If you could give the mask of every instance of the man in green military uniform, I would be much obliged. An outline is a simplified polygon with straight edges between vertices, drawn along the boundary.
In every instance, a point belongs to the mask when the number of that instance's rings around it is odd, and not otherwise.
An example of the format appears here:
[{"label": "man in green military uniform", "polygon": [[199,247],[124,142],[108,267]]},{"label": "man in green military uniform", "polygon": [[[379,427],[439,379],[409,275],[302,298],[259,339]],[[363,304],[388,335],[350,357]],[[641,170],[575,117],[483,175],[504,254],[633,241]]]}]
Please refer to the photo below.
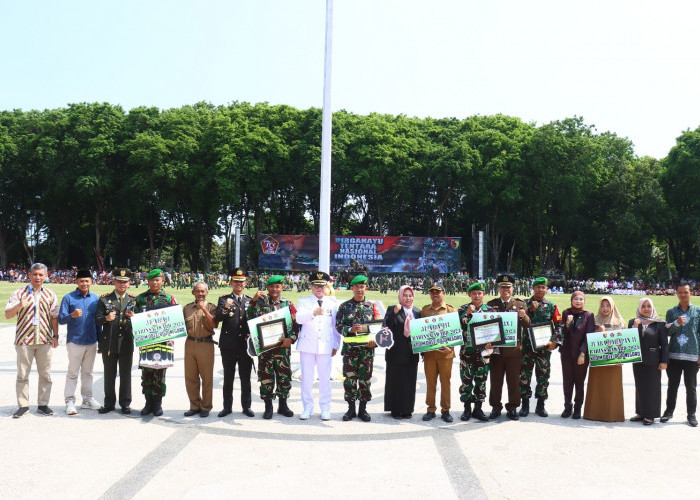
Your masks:
[{"label": "man in green military uniform", "polygon": [[[264,419],[271,419],[273,415],[273,405],[272,400],[276,395],[279,399],[277,412],[286,417],[292,417],[295,413],[287,406],[287,401],[291,388],[290,346],[297,338],[293,324],[287,324],[285,334],[279,346],[259,354],[258,376],[260,384],[260,395],[265,404]],[[258,291],[253,297],[248,306],[247,314],[248,318],[258,317],[273,311],[288,307],[294,324],[296,311],[292,302],[281,297],[283,288],[284,276],[278,275],[273,275],[266,281],[267,296],[263,290]]]},{"label": "man in green military uniform", "polygon": [[[141,368],[142,390],[146,400],[146,404],[140,413],[145,416],[151,413],[155,416],[163,415],[162,400],[166,393],[166,385],[165,380],[167,368],[174,365],[174,345],[173,340],[139,347],[140,356],[139,367]],[[177,304],[175,297],[162,291],[164,280],[164,272],[160,269],[153,269],[147,274],[148,290],[137,296],[134,305],[134,312],[137,313],[166,307]]]},{"label": "man in green military uniform", "polygon": [[[365,299],[368,277],[359,275],[351,280],[350,285],[353,294],[353,298],[342,303],[338,308],[336,319],[336,329],[345,339],[341,352],[343,359],[344,391],[344,398],[348,403],[348,410],[343,416],[343,421],[348,421],[357,416],[366,423],[372,419],[366,410],[366,403],[371,400],[371,378],[373,369],[374,351],[376,344],[370,337],[367,325],[370,321],[382,319],[378,309],[374,303]],[[356,413],[356,402],[360,399],[359,413]]]},{"label": "man in green military uniform", "polygon": [[533,297],[526,299],[527,313],[531,320],[531,324],[546,323],[552,323],[552,336],[546,348],[534,349],[527,331],[523,331],[522,342],[522,362],[520,374],[520,391],[522,399],[522,405],[518,415],[525,418],[529,413],[529,401],[532,395],[531,383],[532,373],[534,367],[537,384],[535,394],[538,401],[535,412],[542,417],[547,417],[548,414],[545,409],[545,401],[548,396],[548,388],[551,369],[550,361],[551,353],[556,347],[555,339],[561,336],[562,323],[562,317],[556,305],[545,298],[548,288],[548,280],[544,277],[539,277],[533,281]]},{"label": "man in green military uniform", "polygon": [[[475,283],[468,288],[468,292],[471,302],[460,307],[458,311],[463,332],[464,342],[460,349],[460,376],[462,383],[459,390],[460,394],[460,399],[464,404],[464,411],[460,418],[463,421],[468,421],[472,416],[478,420],[484,422],[489,421],[482,409],[482,405],[486,397],[486,382],[488,377],[489,365],[482,355],[482,347],[472,347],[468,325],[474,313],[492,311],[491,307],[483,303],[485,292],[485,283]],[[474,402],[473,412],[471,406]]]},{"label": "man in green military uniform", "polygon": [[115,410],[117,399],[115,387],[117,370],[120,376],[118,401],[123,414],[131,414],[130,404],[132,399],[131,386],[131,372],[133,360],[134,342],[131,321],[136,296],[127,293],[132,273],[127,268],[120,268],[113,271],[113,281],[114,289],[111,293],[101,296],[96,308],[95,319],[97,326],[103,326],[98,339],[98,349],[102,356],[104,368],[104,405],[98,410],[101,415]]}]

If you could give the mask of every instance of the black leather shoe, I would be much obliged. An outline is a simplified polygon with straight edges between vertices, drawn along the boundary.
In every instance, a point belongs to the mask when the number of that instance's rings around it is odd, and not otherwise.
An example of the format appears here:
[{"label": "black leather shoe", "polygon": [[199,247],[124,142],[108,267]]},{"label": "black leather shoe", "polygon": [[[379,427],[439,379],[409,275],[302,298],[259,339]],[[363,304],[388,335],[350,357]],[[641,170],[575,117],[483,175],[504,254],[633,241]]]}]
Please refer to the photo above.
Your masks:
[{"label": "black leather shoe", "polygon": [[660,419],[660,422],[664,423],[668,422],[672,417],[673,419],[673,412],[666,410]]},{"label": "black leather shoe", "polygon": [[694,414],[692,415],[688,415],[687,419],[690,426],[693,427],[697,427],[698,425],[698,423],[695,415]]},{"label": "black leather shoe", "polygon": [[572,416],[572,410],[569,408],[567,408],[562,412],[561,417],[562,418],[568,418]]},{"label": "black leather shoe", "polygon": [[29,408],[30,407],[21,407],[13,414],[13,418],[17,419],[18,418],[22,417],[24,414],[28,412]]},{"label": "black leather shoe", "polygon": [[636,416],[629,418],[630,422],[639,422],[643,420],[643,417],[642,417],[638,415],[634,415]]},{"label": "black leather shoe", "polygon": [[201,418],[205,418],[209,416],[210,412],[208,411],[200,411],[199,415]]},{"label": "black leather shoe", "polygon": [[242,411],[243,414],[249,417],[254,417],[255,415],[253,411],[249,408],[243,408]]},{"label": "black leather shoe", "polygon": [[521,408],[519,412],[519,416],[522,417],[527,417],[529,414],[529,399],[523,399],[522,402]]},{"label": "black leather shoe", "polygon": [[279,397],[279,401],[277,413],[282,415],[286,417],[290,417],[294,416],[294,412],[288,407],[286,398]]},{"label": "black leather shoe", "polygon": [[143,416],[149,415],[153,410],[153,396],[147,395],[145,395],[146,403],[144,407],[139,413]]},{"label": "black leather shoe", "polygon": [[489,419],[487,415],[483,412],[482,407],[482,403],[480,402],[476,402],[474,408],[472,412],[472,417],[481,422],[487,422]]},{"label": "black leather shoe", "polygon": [[453,418],[449,412],[442,412],[441,417],[443,421],[447,423],[451,423],[453,422]]},{"label": "black leather shoe", "polygon": [[572,415],[572,419],[580,419],[581,417],[581,409],[579,408],[574,408],[573,414]]},{"label": "black leather shoe", "polygon": [[131,408],[127,406],[128,407],[122,407],[121,409],[121,413],[125,415],[130,415],[131,413]]},{"label": "black leather shoe", "polygon": [[435,418],[436,418],[436,416],[435,412],[427,412],[422,418],[423,421],[429,421]]},{"label": "black leather shoe", "polygon": [[366,410],[366,403],[365,401],[361,401],[359,407],[358,413],[358,417],[364,422],[367,422],[371,421],[371,417]]},{"label": "black leather shoe", "polygon": [[156,416],[161,416],[163,415],[162,402],[162,396],[155,396],[152,398],[153,402],[153,415]]},{"label": "black leather shoe", "polygon": [[506,412],[507,416],[510,420],[519,420],[519,417],[516,411],[514,410],[510,410]]},{"label": "black leather shoe", "polygon": [[538,397],[538,401],[536,406],[535,413],[539,416],[544,418],[548,417],[548,413],[545,409],[545,400]]},{"label": "black leather shoe", "polygon": [[52,410],[47,406],[46,405],[42,405],[37,408],[37,412],[44,415],[49,416],[53,415],[54,414]]},{"label": "black leather shoe", "polygon": [[191,409],[183,413],[185,417],[190,417],[200,413],[200,410],[195,410]]},{"label": "black leather shoe", "polygon": [[232,411],[231,409],[227,409],[225,408],[218,413],[218,417],[221,418],[222,418],[232,413]]},{"label": "black leather shoe", "polygon": [[489,416],[490,421],[491,420],[494,420],[500,417],[501,415],[501,410],[497,410],[496,409],[492,410]]},{"label": "black leather shoe", "polygon": [[471,403],[467,402],[466,402],[464,406],[464,411],[460,417],[461,422],[462,421],[467,421],[471,418],[472,412],[471,407]]},{"label": "black leather shoe", "polygon": [[341,419],[344,421],[350,421],[357,416],[356,411],[356,405],[355,401],[349,401],[348,404],[348,409]]},{"label": "black leather shoe", "polygon": [[643,425],[648,426],[654,424],[654,419],[644,419],[643,421]]},{"label": "black leather shoe", "polygon": [[412,419],[412,415],[411,413],[401,414],[401,418],[406,419]]},{"label": "black leather shoe", "polygon": [[104,406],[99,409],[98,408],[98,413],[101,414],[106,414],[111,412],[115,410],[115,406],[105,407]]},{"label": "black leather shoe", "polygon": [[273,415],[273,407],[272,400],[268,399],[264,401],[265,405],[265,409],[263,414],[263,418],[266,419],[271,419]]},{"label": "black leather shoe", "polygon": [[403,416],[398,412],[394,412],[392,411],[391,413],[391,417],[398,420],[403,419]]}]

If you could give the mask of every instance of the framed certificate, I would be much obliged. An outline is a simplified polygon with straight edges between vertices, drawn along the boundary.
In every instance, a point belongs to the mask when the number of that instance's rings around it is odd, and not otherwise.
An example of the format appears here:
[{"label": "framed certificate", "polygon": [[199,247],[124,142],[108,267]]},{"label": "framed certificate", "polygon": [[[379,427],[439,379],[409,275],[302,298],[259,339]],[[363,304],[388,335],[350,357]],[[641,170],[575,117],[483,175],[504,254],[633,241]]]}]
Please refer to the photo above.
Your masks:
[{"label": "framed certificate", "polygon": [[474,347],[479,347],[490,343],[494,346],[505,344],[505,339],[503,325],[501,317],[495,318],[469,324],[469,329],[471,344]]},{"label": "framed certificate", "polygon": [[544,323],[540,323],[532,324],[527,328],[532,346],[537,350],[546,348],[547,345],[552,337],[553,331],[553,327],[551,322]]},{"label": "framed certificate", "polygon": [[285,334],[286,327],[286,323],[284,318],[258,323],[257,327],[259,343],[261,352],[269,350],[279,346]]}]

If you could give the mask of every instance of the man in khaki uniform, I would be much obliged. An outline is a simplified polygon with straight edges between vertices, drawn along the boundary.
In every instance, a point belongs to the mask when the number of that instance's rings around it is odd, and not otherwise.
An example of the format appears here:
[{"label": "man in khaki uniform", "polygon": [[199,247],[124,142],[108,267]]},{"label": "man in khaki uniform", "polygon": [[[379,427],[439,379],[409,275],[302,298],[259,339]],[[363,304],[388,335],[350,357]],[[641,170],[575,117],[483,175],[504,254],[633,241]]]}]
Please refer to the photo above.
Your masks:
[{"label": "man in khaki uniform", "polygon": [[[188,417],[198,414],[203,418],[207,417],[212,408],[213,372],[215,353],[213,336],[217,323],[215,319],[216,309],[215,305],[206,301],[208,287],[206,283],[199,281],[194,285],[192,292],[195,298],[195,302],[184,305],[183,314],[187,330],[187,339],[185,343],[185,384],[190,403],[190,409],[183,414]],[[200,393],[200,379],[201,381],[201,396]]]},{"label": "man in khaki uniform", "polygon": [[505,404],[508,418],[512,420],[520,420],[516,411],[520,404],[521,336],[523,328],[527,328],[530,323],[530,319],[526,312],[527,306],[524,301],[513,297],[513,292],[515,280],[511,275],[502,275],[497,278],[499,297],[488,302],[487,305],[497,312],[517,312],[518,316],[517,333],[517,347],[498,347],[498,355],[495,351],[490,360],[491,385],[489,400],[492,410],[489,418],[493,420],[501,415],[502,405],[501,400],[504,375],[508,388],[508,402]]},{"label": "man in khaki uniform", "polygon": [[[429,421],[436,417],[436,408],[435,401],[438,376],[440,380],[441,390],[441,418],[446,422],[451,423],[453,419],[449,412],[451,403],[450,392],[450,381],[453,361],[455,356],[453,347],[444,347],[440,349],[426,352],[423,355],[427,389],[426,398],[427,412],[423,417],[423,421]],[[445,291],[442,286],[434,285],[429,290],[431,303],[421,309],[421,318],[431,316],[456,312],[454,307],[444,302]]]}]

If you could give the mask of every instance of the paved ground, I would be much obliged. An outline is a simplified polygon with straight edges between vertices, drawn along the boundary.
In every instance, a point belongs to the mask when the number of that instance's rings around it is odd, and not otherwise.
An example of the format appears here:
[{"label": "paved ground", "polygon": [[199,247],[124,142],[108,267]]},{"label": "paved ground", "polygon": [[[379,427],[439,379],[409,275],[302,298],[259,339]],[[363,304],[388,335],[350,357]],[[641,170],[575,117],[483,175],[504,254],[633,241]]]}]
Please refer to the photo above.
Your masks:
[{"label": "paved ground", "polygon": [[[218,355],[215,368],[214,414],[205,419],[182,416],[188,405],[183,376],[183,340],[176,343],[177,367],[168,370],[168,394],[164,400],[165,416],[144,418],[113,413],[103,416],[86,409],[71,418],[64,413],[63,396],[67,358],[64,345],[54,350],[52,405],[56,415],[47,418],[36,414],[36,372],[30,380],[31,413],[16,421],[10,417],[16,408],[15,390],[16,366],[12,328],[2,328],[0,351],[0,496],[11,498],[120,498],[185,497],[314,498],[318,497],[357,498],[562,498],[695,497],[699,492],[698,457],[700,453],[700,431],[685,424],[684,397],[680,399],[677,419],[648,427],[628,422],[611,424],[559,418],[563,403],[560,365],[555,354],[547,419],[534,415],[515,423],[502,418],[492,423],[460,422],[461,405],[458,400],[458,365],[455,361],[452,378],[453,424],[420,421],[426,388],[420,367],[416,414],[411,421],[395,421],[383,412],[384,354],[377,356],[373,382],[372,423],[340,421],[345,408],[340,382],[334,382],[331,422],[322,422],[317,413],[307,422],[275,415],[271,421],[261,419],[263,403],[254,395],[255,418],[244,417],[239,411],[221,420],[215,416],[221,406],[222,369]],[[630,366],[624,368],[626,417],[634,411],[634,384]],[[102,362],[98,357],[95,368],[95,397],[102,402]],[[301,411],[299,383],[295,381],[290,405],[297,414]],[[142,407],[142,395],[135,394],[134,409]],[[132,378],[138,389],[139,372],[135,367]],[[234,402],[240,400],[236,383]]]}]

